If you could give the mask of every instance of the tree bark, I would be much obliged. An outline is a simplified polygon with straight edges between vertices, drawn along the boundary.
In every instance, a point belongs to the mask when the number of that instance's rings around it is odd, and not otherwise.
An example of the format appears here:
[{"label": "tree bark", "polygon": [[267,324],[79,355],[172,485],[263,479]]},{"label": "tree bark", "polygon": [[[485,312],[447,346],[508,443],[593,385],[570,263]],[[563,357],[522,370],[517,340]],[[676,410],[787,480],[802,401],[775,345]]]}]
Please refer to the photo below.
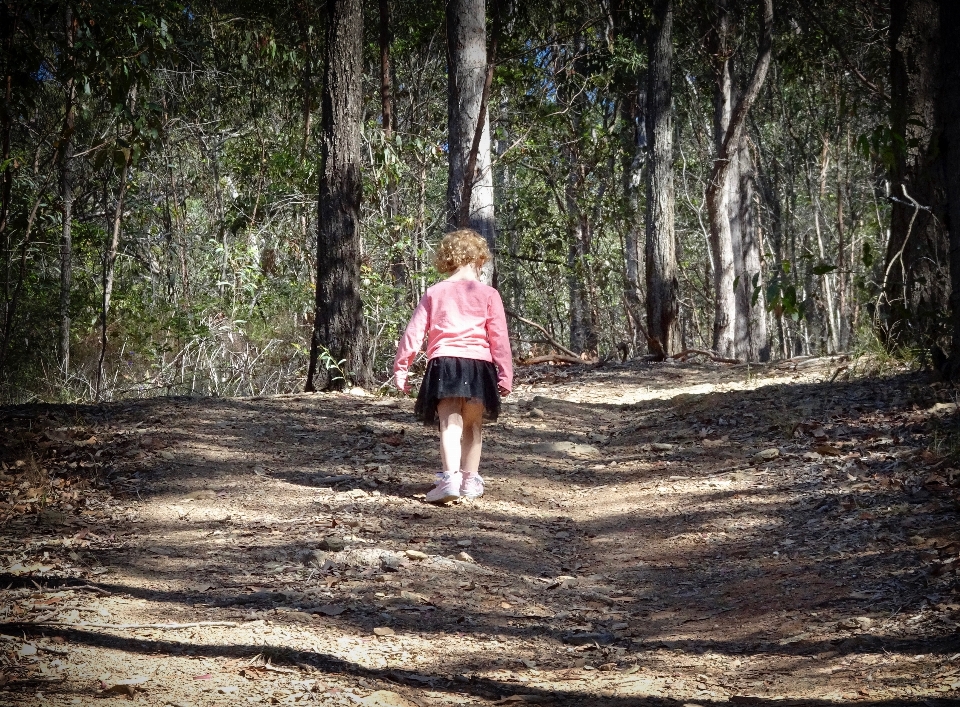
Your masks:
[{"label": "tree bark", "polygon": [[892,129],[905,142],[894,145],[895,160],[890,175],[891,219],[882,307],[887,345],[894,346],[910,342],[928,345],[934,332],[935,319],[948,295],[948,239],[942,224],[943,185],[936,166],[935,137],[938,133],[936,105],[940,41],[938,0],[892,0],[890,33],[891,79],[890,117]]},{"label": "tree bark", "polygon": [[[446,11],[448,66],[448,115],[449,133],[448,156],[447,223],[449,229],[460,227],[462,214],[468,213],[467,224],[485,238],[492,253],[496,253],[496,234],[494,217],[493,182],[491,166],[491,146],[488,114],[483,102],[484,86],[488,73],[486,35],[486,0],[449,0]],[[477,142],[475,168],[469,194],[469,206],[463,205],[464,187],[472,149],[478,130],[481,138]],[[495,264],[493,260],[482,269],[481,277],[486,284],[495,282]]]},{"label": "tree bark", "polygon": [[[721,357],[736,358],[736,306],[734,252],[729,214],[732,186],[731,169],[736,166],[747,115],[760,92],[771,60],[773,15],[772,0],[763,0],[762,24],[758,52],[746,89],[732,110],[718,150],[707,189],[707,205],[710,224],[711,246],[714,268],[715,299],[714,348]],[[719,33],[718,75],[721,98],[732,91],[729,66],[731,23],[726,0],[722,0]],[[723,124],[722,115],[717,124]]]},{"label": "tree bark", "polygon": [[946,227],[949,233],[949,257],[951,282],[950,309],[952,342],[950,354],[950,374],[953,379],[960,379],[960,45],[956,42],[960,34],[960,4],[952,0],[940,0],[941,46],[941,78],[938,97],[940,120],[943,130],[940,141],[940,151],[945,184],[947,207]]},{"label": "tree bark", "polygon": [[679,286],[676,269],[676,244],[674,226],[675,198],[673,176],[672,51],[673,0],[656,0],[653,9],[653,21],[650,30],[646,122],[647,141],[650,157],[647,174],[646,235],[645,254],[647,338],[650,351],[660,359],[673,355],[679,349],[680,339],[678,312]]},{"label": "tree bark", "polygon": [[317,261],[316,312],[306,390],[313,390],[318,360],[324,363],[327,389],[342,389],[352,382],[362,386],[370,381],[371,373],[367,359],[360,293],[360,210],[362,190],[360,168],[360,136],[362,115],[363,23],[361,0],[327,0],[322,121],[321,175],[319,193]]},{"label": "tree bark", "polygon": [[[65,378],[69,374],[70,358],[72,267],[72,246],[73,164],[75,117],[75,84],[72,68],[66,82],[66,95],[65,118],[62,134],[62,143],[60,156],[62,225],[60,247],[60,287],[59,310],[60,315],[58,345],[59,361],[61,372]],[[75,23],[71,6],[67,3],[64,13],[65,46],[67,56],[63,57],[65,65],[72,60],[71,56],[74,42]]]},{"label": "tree bark", "polygon": [[[743,356],[746,360],[765,362],[770,360],[770,340],[767,323],[767,315],[763,284],[762,259],[762,252],[759,229],[754,208],[754,185],[756,178],[754,163],[744,141],[739,156],[740,196],[739,204],[740,208],[739,216],[741,240],[742,276],[737,293],[742,293],[746,331],[746,348]],[[754,277],[760,288],[755,306],[753,302]]]}]

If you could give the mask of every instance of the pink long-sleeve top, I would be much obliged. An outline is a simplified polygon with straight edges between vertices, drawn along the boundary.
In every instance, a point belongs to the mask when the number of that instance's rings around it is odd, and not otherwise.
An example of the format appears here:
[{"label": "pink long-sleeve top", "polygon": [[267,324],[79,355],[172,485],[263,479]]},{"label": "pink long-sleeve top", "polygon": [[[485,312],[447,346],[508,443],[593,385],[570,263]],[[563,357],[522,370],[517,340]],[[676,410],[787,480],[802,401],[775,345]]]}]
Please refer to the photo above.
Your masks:
[{"label": "pink long-sleeve top", "polygon": [[513,373],[511,348],[503,305],[499,292],[494,288],[474,280],[444,280],[429,288],[418,304],[399,344],[394,366],[394,382],[400,390],[409,391],[407,380],[409,367],[422,346],[425,334],[427,339],[426,355],[429,360],[439,357],[458,357],[493,362],[498,369],[498,385],[506,391],[512,390]]}]

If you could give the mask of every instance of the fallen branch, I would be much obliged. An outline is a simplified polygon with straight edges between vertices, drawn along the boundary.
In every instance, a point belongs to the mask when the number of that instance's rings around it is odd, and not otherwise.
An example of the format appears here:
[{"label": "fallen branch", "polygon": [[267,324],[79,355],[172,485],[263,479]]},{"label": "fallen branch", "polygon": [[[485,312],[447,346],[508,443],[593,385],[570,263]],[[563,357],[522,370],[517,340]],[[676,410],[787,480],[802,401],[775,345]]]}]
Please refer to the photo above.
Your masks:
[{"label": "fallen branch", "polygon": [[565,347],[554,339],[544,326],[521,316],[509,309],[505,309],[505,313],[509,316],[516,319],[521,322],[540,331],[545,337],[548,343],[558,351],[565,355],[577,360],[581,362],[578,355],[573,351]]},{"label": "fallen branch", "polygon": [[711,360],[715,362],[733,364],[738,364],[742,362],[737,359],[726,358],[721,356],[715,352],[698,349],[686,349],[669,357],[672,359],[684,359],[692,355],[702,355],[707,357]]},{"label": "fallen branch", "polygon": [[229,621],[204,621],[184,623],[127,624],[117,624],[82,622],[78,623],[71,623],[51,621],[49,622],[36,622],[28,625],[32,626],[78,628],[100,628],[118,630],[149,629],[166,630],[176,630],[201,627],[237,627],[239,622]]},{"label": "fallen branch", "polygon": [[523,365],[530,365],[542,363],[559,363],[582,364],[592,363],[591,362],[575,357],[559,354],[539,356],[524,360],[520,362]]}]

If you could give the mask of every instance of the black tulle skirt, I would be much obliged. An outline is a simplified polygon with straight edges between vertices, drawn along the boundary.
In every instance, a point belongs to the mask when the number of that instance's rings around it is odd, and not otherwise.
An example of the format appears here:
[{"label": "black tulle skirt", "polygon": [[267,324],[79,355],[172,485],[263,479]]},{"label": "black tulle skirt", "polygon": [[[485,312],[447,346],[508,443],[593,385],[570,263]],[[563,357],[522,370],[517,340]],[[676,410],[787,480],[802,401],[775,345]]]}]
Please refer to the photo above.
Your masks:
[{"label": "black tulle skirt", "polygon": [[447,398],[460,397],[476,400],[484,404],[484,420],[497,420],[500,410],[500,401],[497,370],[493,363],[487,361],[456,357],[439,357],[430,360],[427,365],[423,381],[418,394],[414,410],[417,419],[429,426],[438,423],[437,407],[440,400]]}]

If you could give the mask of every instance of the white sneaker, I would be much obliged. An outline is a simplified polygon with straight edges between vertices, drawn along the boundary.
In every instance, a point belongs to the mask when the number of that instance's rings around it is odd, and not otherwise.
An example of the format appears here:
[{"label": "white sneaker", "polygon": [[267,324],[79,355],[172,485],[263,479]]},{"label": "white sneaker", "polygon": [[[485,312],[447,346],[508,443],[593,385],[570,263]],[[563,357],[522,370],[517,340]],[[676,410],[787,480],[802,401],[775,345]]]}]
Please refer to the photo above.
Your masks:
[{"label": "white sneaker", "polygon": [[484,493],[484,480],[477,472],[468,476],[464,474],[460,489],[460,495],[465,498],[474,499],[481,497]]},{"label": "white sneaker", "polygon": [[460,489],[462,482],[462,474],[458,471],[454,472],[448,471],[446,472],[437,473],[434,487],[427,492],[426,497],[426,501],[430,503],[445,503],[454,501],[460,498]]}]

